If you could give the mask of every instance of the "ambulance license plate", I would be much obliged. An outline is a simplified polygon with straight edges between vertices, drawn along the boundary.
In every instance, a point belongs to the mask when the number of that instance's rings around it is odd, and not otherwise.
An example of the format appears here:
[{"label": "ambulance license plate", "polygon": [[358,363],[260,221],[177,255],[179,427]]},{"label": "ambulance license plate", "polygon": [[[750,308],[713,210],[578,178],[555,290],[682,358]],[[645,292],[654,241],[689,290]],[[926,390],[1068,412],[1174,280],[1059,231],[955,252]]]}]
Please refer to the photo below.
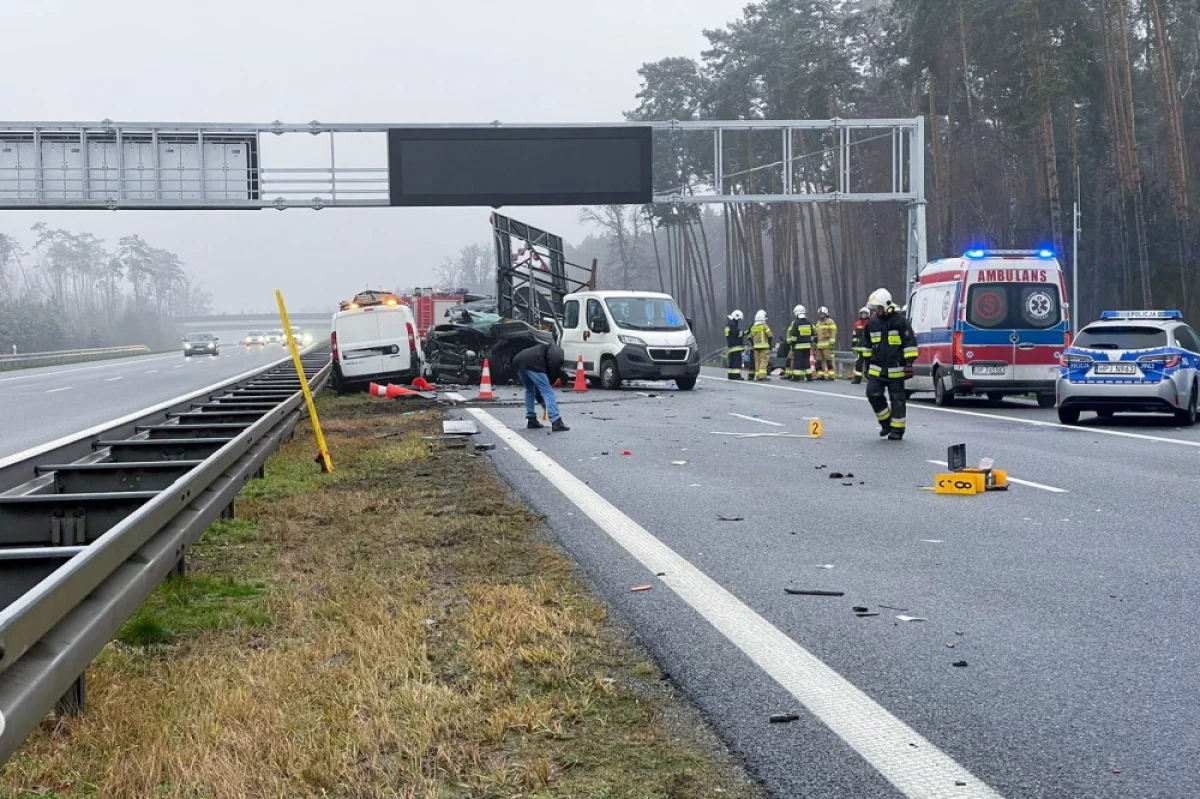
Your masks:
[{"label": "ambulance license plate", "polygon": [[972,372],[974,375],[987,376],[1004,376],[1006,373],[1007,367],[1003,366],[972,366]]},{"label": "ambulance license plate", "polygon": [[1094,365],[1095,373],[1099,375],[1134,375],[1138,374],[1137,368],[1134,364],[1128,363],[1102,363]]}]

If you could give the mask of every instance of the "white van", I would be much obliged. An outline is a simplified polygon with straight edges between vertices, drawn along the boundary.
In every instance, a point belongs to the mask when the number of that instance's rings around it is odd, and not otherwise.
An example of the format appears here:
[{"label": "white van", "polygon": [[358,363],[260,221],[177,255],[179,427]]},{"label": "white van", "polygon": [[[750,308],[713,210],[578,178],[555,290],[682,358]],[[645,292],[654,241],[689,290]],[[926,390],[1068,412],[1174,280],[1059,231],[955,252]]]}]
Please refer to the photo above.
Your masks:
[{"label": "white van", "polygon": [[624,380],[674,380],[681,390],[691,390],[695,386],[700,370],[700,356],[696,340],[686,319],[671,296],[667,294],[637,291],[587,291],[568,295],[564,299],[561,342],[565,355],[564,370],[572,376],[581,355],[586,376],[606,389],[618,389]]},{"label": "white van", "polygon": [[381,295],[343,304],[343,309],[332,316],[330,337],[333,365],[332,379],[335,390],[340,394],[365,389],[370,382],[406,384],[420,376],[424,358],[416,331],[415,319],[410,307],[402,303],[393,295]]}]

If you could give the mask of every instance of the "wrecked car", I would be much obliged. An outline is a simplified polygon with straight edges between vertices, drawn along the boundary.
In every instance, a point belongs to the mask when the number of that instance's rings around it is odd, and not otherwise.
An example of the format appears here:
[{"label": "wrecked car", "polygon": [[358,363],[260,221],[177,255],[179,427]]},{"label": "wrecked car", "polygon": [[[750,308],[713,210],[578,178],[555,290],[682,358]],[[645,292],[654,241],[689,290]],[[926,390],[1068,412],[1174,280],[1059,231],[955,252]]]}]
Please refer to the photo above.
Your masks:
[{"label": "wrecked car", "polygon": [[521,321],[503,318],[496,314],[461,306],[449,310],[450,321],[436,326],[429,331],[424,347],[429,375],[436,382],[463,384],[476,384],[480,382],[484,359],[488,360],[491,379],[495,385],[515,381],[516,377],[512,362],[517,353],[537,343],[554,343],[552,332],[541,330]]}]

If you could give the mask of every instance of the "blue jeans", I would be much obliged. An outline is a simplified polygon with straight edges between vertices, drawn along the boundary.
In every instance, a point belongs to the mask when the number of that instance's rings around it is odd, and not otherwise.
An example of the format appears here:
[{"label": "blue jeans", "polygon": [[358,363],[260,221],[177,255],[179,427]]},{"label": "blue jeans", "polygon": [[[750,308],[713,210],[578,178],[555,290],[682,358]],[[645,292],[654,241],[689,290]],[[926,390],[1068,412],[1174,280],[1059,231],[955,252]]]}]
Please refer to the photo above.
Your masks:
[{"label": "blue jeans", "polygon": [[518,370],[517,376],[525,388],[525,410],[527,418],[536,418],[535,398],[539,392],[544,400],[551,421],[555,421],[561,418],[554,393],[547,375],[541,372],[533,372],[525,370]]}]

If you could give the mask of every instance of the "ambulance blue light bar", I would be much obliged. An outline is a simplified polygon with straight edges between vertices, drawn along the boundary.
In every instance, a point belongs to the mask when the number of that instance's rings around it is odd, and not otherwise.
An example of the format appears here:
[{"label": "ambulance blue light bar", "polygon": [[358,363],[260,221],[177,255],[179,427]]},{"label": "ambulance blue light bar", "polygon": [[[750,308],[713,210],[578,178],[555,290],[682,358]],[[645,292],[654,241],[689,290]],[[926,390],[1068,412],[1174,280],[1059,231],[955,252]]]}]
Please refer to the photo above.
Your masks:
[{"label": "ambulance blue light bar", "polygon": [[1124,310],[1120,311],[1102,311],[1101,320],[1142,319],[1165,320],[1183,320],[1183,313],[1178,310]]},{"label": "ambulance blue light bar", "polygon": [[1056,257],[1054,251],[1049,249],[1031,250],[993,250],[976,248],[965,251],[964,257],[975,260],[991,257],[1005,257],[1009,258],[1022,257],[1035,257],[1043,259],[1052,259]]}]

